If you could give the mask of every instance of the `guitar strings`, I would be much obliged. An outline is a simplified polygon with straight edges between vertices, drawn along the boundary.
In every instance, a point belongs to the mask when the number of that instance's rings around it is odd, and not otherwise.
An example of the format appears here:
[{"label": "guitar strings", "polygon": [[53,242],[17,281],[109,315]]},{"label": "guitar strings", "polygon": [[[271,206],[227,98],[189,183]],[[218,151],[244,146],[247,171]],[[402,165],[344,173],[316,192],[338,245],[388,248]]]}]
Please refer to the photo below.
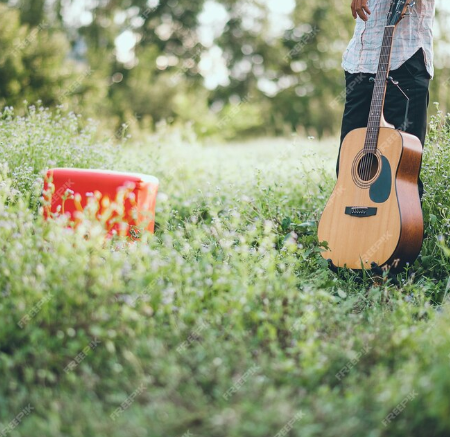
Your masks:
[{"label": "guitar strings", "polygon": [[369,131],[367,137],[367,150],[364,155],[363,170],[363,179],[367,182],[370,178],[370,174],[372,170],[373,162],[373,152],[372,148],[376,148],[376,144],[378,139],[381,119],[381,110],[382,94],[384,91],[384,84],[380,87],[380,78],[383,73],[383,57],[385,56],[384,49],[387,30],[385,30],[381,51],[380,59],[380,63],[375,81],[368,125]]},{"label": "guitar strings", "polygon": [[[373,170],[374,157],[378,160],[376,153],[381,121],[383,102],[386,90],[386,84],[388,72],[389,62],[392,46],[393,32],[395,28],[386,27],[384,33],[380,57],[380,62],[375,82],[372,101],[368,123],[368,131],[366,135],[366,140],[364,148],[366,152],[360,162],[361,168],[359,173],[363,175],[363,180],[367,181],[371,179]],[[382,79],[382,85],[380,88],[380,80],[381,76],[385,76]],[[383,66],[387,67],[383,72]]]},{"label": "guitar strings", "polygon": [[[378,69],[375,81],[374,89],[373,93],[375,93],[377,87],[380,82],[380,75],[383,73],[383,83],[380,102],[379,100],[379,116],[375,110],[375,122],[376,126],[371,128],[371,132],[374,150],[372,152],[369,146],[369,153],[366,153],[363,158],[365,161],[362,172],[366,181],[370,180],[373,167],[373,162],[374,156],[378,160],[376,153],[378,145],[379,136],[383,105],[387,86],[387,82],[389,71],[389,63],[392,50],[393,40],[393,36],[395,31],[395,27],[398,22],[397,17],[394,17],[394,9],[398,14],[398,3],[396,8],[394,8],[395,1],[391,0],[391,3],[383,38]],[[369,117],[368,128],[370,130],[370,118],[374,118],[373,106],[376,106],[378,99],[373,97],[371,107],[370,109],[371,113]],[[403,6],[402,13],[406,8],[412,2],[408,0]],[[366,145],[369,141],[370,136],[367,132],[366,137],[366,143],[363,149],[366,149]],[[386,67],[384,72],[382,59],[385,58],[384,63]],[[373,135],[373,131],[375,128],[375,138]],[[370,154],[370,158],[365,158],[369,156]]]}]

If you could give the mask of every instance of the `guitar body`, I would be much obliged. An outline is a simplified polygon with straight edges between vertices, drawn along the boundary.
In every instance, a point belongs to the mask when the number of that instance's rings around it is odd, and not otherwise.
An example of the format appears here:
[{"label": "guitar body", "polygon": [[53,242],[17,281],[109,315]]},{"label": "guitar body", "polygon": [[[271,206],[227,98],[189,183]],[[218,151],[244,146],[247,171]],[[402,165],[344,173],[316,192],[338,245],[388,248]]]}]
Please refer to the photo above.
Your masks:
[{"label": "guitar body", "polygon": [[328,242],[328,249],[321,254],[324,258],[331,261],[337,267],[345,267],[353,269],[370,269],[373,262],[380,267],[390,267],[394,271],[415,260],[421,249],[423,237],[423,218],[418,189],[418,180],[422,156],[422,147],[419,139],[412,135],[387,127],[380,127],[376,149],[370,154],[363,149],[367,135],[367,128],[361,128],[350,132],[343,141],[340,155],[338,180],[320,220],[318,231],[319,242]]}]

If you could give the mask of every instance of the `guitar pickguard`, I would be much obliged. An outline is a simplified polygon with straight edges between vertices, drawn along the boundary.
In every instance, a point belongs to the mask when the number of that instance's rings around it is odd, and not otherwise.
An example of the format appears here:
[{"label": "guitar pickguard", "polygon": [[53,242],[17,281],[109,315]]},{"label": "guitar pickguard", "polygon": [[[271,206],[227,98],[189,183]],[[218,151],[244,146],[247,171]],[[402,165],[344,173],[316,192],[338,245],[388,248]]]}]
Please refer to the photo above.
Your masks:
[{"label": "guitar pickguard", "polygon": [[392,172],[390,164],[387,158],[381,155],[381,171],[377,179],[371,186],[369,191],[369,195],[371,200],[376,203],[383,203],[387,201],[389,197],[391,192],[392,176]]}]

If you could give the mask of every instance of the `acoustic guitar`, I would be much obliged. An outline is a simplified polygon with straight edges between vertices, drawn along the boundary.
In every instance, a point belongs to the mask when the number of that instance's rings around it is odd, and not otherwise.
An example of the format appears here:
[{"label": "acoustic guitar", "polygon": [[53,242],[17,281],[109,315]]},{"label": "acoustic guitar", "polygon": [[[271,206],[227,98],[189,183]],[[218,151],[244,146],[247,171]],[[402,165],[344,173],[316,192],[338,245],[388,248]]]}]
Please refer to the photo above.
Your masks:
[{"label": "acoustic guitar", "polygon": [[378,69],[374,83],[374,87],[367,127],[353,130],[344,139],[342,144],[339,165],[339,174],[335,188],[322,214],[318,228],[318,240],[328,244],[321,255],[329,261],[331,267],[344,267],[357,270],[379,267],[395,271],[414,261],[420,252],[423,239],[423,218],[418,189],[418,180],[422,156],[422,145],[417,137],[396,129],[385,121],[383,111],[387,83],[388,79],[397,84],[389,75],[390,60],[395,28],[415,2],[410,0],[392,0],[385,27]]}]

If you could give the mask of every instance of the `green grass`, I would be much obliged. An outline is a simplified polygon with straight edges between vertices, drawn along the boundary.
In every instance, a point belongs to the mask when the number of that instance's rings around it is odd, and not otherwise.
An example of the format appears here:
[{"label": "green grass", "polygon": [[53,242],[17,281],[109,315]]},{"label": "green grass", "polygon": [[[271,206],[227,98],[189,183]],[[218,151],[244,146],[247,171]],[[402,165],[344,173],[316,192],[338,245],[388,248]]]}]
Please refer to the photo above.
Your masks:
[{"label": "green grass", "polygon": [[[423,202],[428,233],[421,256],[410,271],[398,277],[399,286],[367,277],[362,281],[350,273],[334,276],[322,260],[316,236],[316,222],[332,189],[336,143],[304,139],[254,141],[246,144],[200,145],[167,132],[119,146],[109,146],[81,128],[81,119],[38,110],[23,120],[5,114],[0,122],[0,155],[10,168],[3,167],[0,185],[0,318],[0,434],[5,427],[8,435],[58,437],[175,436],[260,437],[280,435],[309,437],[448,436],[450,432],[450,313],[446,306],[450,271],[445,242],[450,224],[449,215],[450,133],[445,124],[433,118],[423,173],[427,191]],[[67,166],[104,167],[153,174],[160,179],[156,235],[145,235],[139,244],[128,246],[116,241],[105,243],[102,226],[94,226],[87,240],[83,228],[71,233],[60,222],[44,222],[36,209],[42,171],[54,163]],[[15,429],[6,428],[20,414]],[[25,179],[19,166],[28,168]]]}]

